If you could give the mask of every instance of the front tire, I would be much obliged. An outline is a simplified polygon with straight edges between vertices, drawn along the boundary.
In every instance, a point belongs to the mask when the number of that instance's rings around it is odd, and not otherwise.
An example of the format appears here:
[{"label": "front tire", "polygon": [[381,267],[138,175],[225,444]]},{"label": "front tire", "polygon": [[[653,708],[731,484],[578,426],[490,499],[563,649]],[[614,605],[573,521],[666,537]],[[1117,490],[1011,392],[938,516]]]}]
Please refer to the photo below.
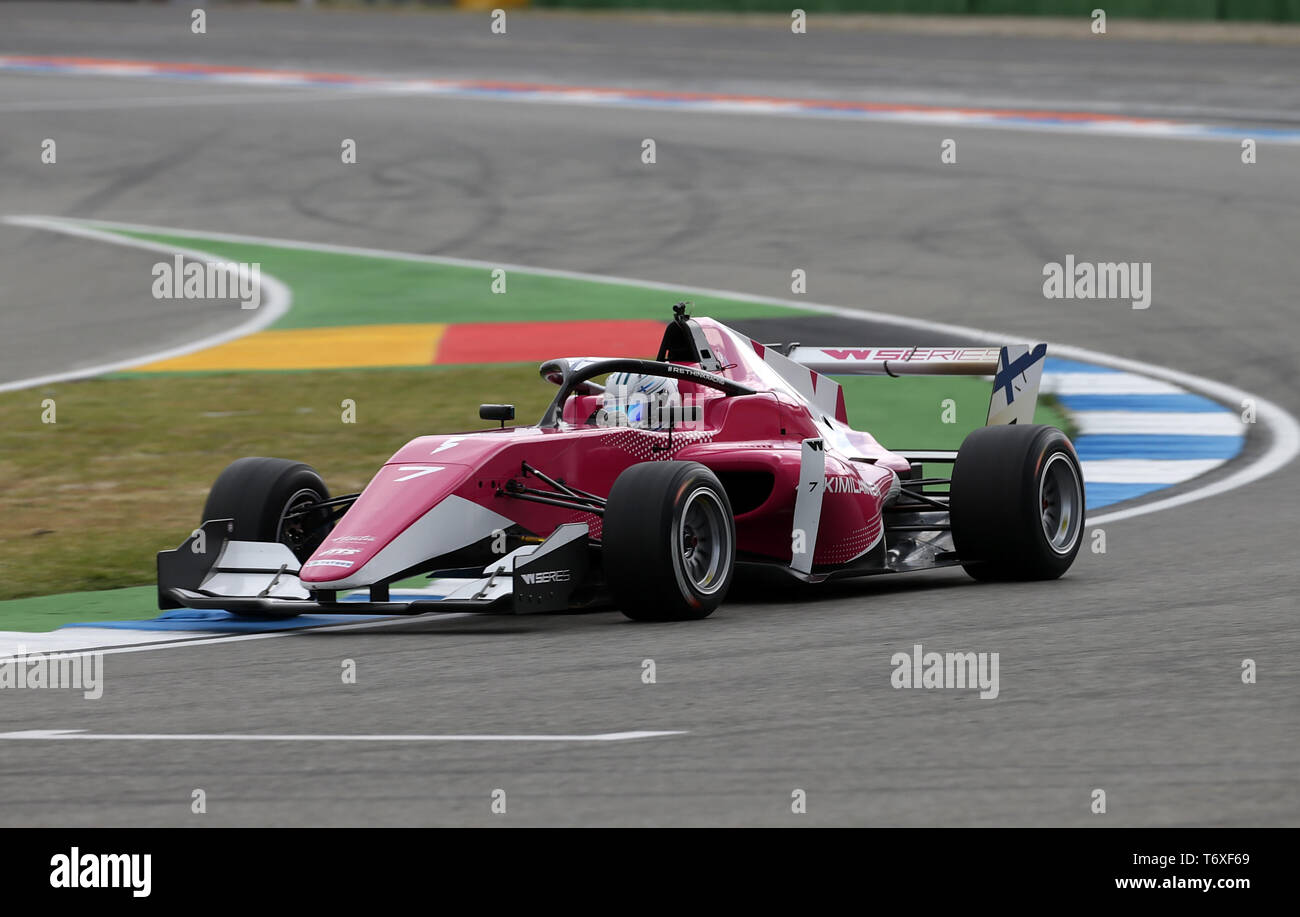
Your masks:
[{"label": "front tire", "polygon": [[286,518],[296,508],[330,499],[329,491],[318,473],[310,465],[277,458],[250,457],[238,459],[221,472],[211,489],[203,511],[203,521],[217,519],[234,519],[232,538],[236,540],[284,543],[291,549],[300,562],[305,562],[322,542],[332,527],[328,520],[329,510]]},{"label": "front tire", "polygon": [[1059,578],[1072,565],[1082,542],[1085,506],[1083,477],[1075,450],[1066,435],[1054,427],[1039,425],[1005,425],[979,428],[966,437],[959,450],[953,470],[949,508],[955,549],[967,573],[979,580],[1047,580]]},{"label": "front tire", "polygon": [[602,526],[602,553],[606,580],[618,606],[627,617],[639,621],[673,621],[703,619],[721,605],[733,579],[736,548],[735,525],[728,497],[717,477],[707,467],[695,462],[664,461],[638,464],[625,469],[615,481],[608,498]]}]

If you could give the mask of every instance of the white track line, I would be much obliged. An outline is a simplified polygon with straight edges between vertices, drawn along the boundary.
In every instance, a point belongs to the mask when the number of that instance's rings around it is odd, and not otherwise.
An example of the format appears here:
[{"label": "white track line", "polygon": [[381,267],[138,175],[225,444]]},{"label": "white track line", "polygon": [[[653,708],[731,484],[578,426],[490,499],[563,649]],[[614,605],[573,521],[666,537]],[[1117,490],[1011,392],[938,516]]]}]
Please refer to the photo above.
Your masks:
[{"label": "white track line", "polygon": [[[186,344],[115,362],[11,382],[0,382],[0,392],[11,391],[52,383],[90,377],[123,370],[133,366],[177,357],[215,346],[267,328],[288,312],[292,303],[292,295],[287,286],[273,276],[261,272],[260,279],[261,303],[249,319],[225,331],[206,336]],[[125,237],[81,224],[45,217],[5,217],[4,222],[11,225],[54,231],[120,246],[136,248],[172,255],[178,254],[195,261],[225,263],[226,259],[196,250]]]},{"label": "white track line", "polygon": [[[41,639],[52,635],[47,633],[7,632],[0,636],[0,656],[14,661],[37,655],[96,653],[104,655],[145,652],[182,646],[205,646],[271,638],[293,633],[327,633],[367,629],[419,622],[423,623],[481,616],[468,612],[428,612],[420,615],[384,616],[368,621],[316,625],[285,630],[250,633],[232,633],[213,637],[212,632],[120,630],[104,628],[70,628],[69,631],[112,631],[103,639],[117,639],[121,643],[86,644],[73,637],[69,641],[50,641]],[[137,643],[125,634],[149,635]]]},{"label": "white track line", "polygon": [[1245,433],[1240,416],[1231,411],[1201,412],[1103,411],[1084,410],[1071,412],[1071,417],[1081,435],[1094,434],[1141,434],[1168,435],[1241,436]]},{"label": "white track line", "polygon": [[1160,395],[1167,394],[1181,394],[1186,390],[1170,383],[1126,372],[1045,372],[1041,385],[1042,391],[1075,395],[1084,394]]},{"label": "white track line", "polygon": [[[1024,337],[1024,331],[1013,335],[925,319],[739,292],[471,259],[396,252],[368,248],[297,241],[251,235],[210,232],[100,220],[83,220],[46,216],[5,217],[6,222],[98,238],[104,235],[86,227],[179,235],[206,240],[265,245],[311,251],[487,269],[499,268],[546,276],[775,305],[862,321],[892,324],[904,328],[967,336],[974,340],[995,344]],[[1238,388],[1202,376],[1074,346],[1049,343],[1050,355],[1096,364],[1175,384],[1234,407],[1251,400],[1255,406],[1257,422],[1269,431],[1269,442],[1264,451],[1227,476],[1177,495],[1089,518],[1086,524],[1093,526],[1161,511],[1217,495],[1263,478],[1291,462],[1300,452],[1300,422],[1279,405]],[[123,237],[104,240],[165,251],[182,251]],[[38,379],[0,385],[0,391],[28,387],[46,381]],[[165,357],[151,354],[137,362],[151,362]],[[203,343],[182,351],[189,352],[212,344]],[[77,378],[89,371],[80,371],[64,378]]]},{"label": "white track line", "polygon": [[1141,459],[1121,458],[1082,461],[1085,481],[1089,483],[1154,483],[1168,485],[1192,479],[1223,464],[1225,460],[1217,459],[1202,460],[1198,459]]},{"label": "white track line", "polygon": [[630,731],[594,734],[237,734],[164,734],[142,733],[105,734],[68,730],[42,729],[0,733],[0,740],[15,741],[165,741],[274,742],[531,742],[586,743],[613,742],[681,735],[686,731]]}]

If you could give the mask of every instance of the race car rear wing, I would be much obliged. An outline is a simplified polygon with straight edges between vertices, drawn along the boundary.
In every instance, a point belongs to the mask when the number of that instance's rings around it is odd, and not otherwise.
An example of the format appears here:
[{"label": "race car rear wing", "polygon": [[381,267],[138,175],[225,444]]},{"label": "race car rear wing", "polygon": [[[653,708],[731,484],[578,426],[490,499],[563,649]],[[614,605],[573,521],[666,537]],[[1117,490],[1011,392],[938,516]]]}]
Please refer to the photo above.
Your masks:
[{"label": "race car rear wing", "polygon": [[786,355],[788,359],[817,373],[828,375],[884,375],[894,377],[909,375],[981,375],[993,377],[993,387],[986,425],[1032,423],[1047,348],[1045,343],[1033,345],[1010,345],[998,347],[882,347],[844,348],[793,346]]}]

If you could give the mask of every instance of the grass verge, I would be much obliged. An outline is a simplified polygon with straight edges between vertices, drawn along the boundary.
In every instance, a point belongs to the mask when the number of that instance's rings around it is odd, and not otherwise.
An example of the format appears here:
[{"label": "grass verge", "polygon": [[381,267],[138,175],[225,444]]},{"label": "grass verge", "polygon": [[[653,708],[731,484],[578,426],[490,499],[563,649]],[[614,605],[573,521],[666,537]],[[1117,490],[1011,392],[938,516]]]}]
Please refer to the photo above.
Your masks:
[{"label": "grass verge", "polygon": [[[490,367],[203,375],[88,380],[0,394],[0,599],[72,591],[105,589],[153,582],[155,552],[177,546],[198,522],[209,486],[226,463],[244,455],[271,455],[304,460],[318,468],[336,493],[358,491],[398,447],[420,434],[484,428],[476,409],[481,401],[514,401],[523,420],[538,418],[555,390],[529,364]],[[343,399],[356,402],[356,423],[341,423]],[[42,423],[42,399],[54,399],[56,423]]]},{"label": "grass verge", "polygon": [[152,619],[158,616],[155,587],[150,585],[80,593],[72,595],[60,594],[16,599],[0,602],[0,631],[48,632],[70,623],[90,623]]}]

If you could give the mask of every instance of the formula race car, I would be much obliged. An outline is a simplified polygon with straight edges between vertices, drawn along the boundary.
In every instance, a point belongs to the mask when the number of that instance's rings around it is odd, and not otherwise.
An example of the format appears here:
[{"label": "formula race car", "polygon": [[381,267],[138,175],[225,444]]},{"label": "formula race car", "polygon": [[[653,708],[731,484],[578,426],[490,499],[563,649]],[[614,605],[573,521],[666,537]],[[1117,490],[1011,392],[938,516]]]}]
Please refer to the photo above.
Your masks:
[{"label": "formula race car", "polygon": [[[512,427],[513,405],[483,404],[479,416],[501,426],[476,432],[418,437],[396,451],[361,493],[331,497],[321,477],[307,464],[272,458],[241,458],[220,473],[206,502],[202,524],[178,549],[158,554],[158,605],[277,617],[309,612],[416,614],[442,610],[517,613],[556,611],[611,603],[636,621],[704,618],[719,606],[736,576],[768,570],[805,582],[960,565],[978,580],[1053,579],[1067,571],[1079,550],[1084,524],[1084,486],[1075,448],[1060,430],[1031,424],[1047,345],[990,347],[828,348],[758,343],[714,320],[690,317],[679,302],[655,359],[568,357],[542,363],[540,374],[559,389],[536,425]],[[988,424],[967,436],[958,451],[892,451],[848,425],[843,390],[829,374],[971,374],[994,376]],[[390,584],[424,573],[431,581],[401,602],[390,599]],[[925,477],[926,464],[951,466],[951,477]]]}]

